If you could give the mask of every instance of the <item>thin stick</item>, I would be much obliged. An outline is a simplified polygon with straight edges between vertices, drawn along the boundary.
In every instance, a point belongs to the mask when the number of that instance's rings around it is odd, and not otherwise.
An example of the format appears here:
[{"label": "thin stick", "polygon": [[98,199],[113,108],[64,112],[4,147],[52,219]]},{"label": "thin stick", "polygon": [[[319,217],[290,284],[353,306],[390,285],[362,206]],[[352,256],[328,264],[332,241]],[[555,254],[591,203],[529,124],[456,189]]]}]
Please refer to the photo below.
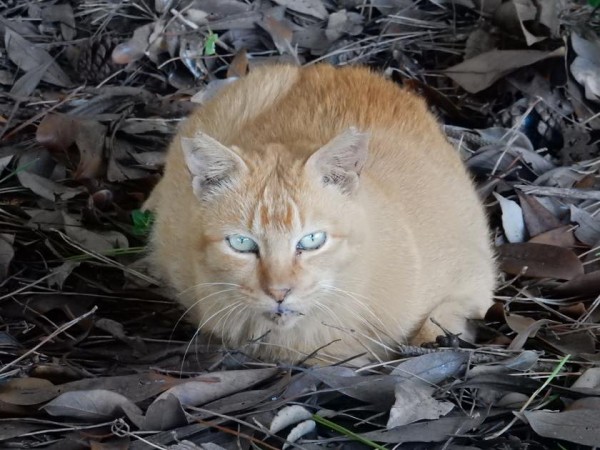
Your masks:
[{"label": "thin stick", "polygon": [[36,351],[46,343],[51,340],[55,337],[78,323],[84,319],[90,316],[96,312],[98,306],[94,306],[91,310],[76,318],[64,324],[44,339],[38,344],[16,359],[1,368],[0,369],[0,373],[4,372],[11,367],[15,365],[20,361],[24,359]]}]

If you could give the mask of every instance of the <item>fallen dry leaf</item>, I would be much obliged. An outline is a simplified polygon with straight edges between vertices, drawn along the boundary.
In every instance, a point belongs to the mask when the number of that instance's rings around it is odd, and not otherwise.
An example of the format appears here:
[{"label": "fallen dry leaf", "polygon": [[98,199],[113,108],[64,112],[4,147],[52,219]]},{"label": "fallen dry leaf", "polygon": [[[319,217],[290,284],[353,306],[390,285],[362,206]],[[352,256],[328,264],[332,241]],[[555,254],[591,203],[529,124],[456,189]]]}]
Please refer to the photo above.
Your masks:
[{"label": "fallen dry leaf", "polygon": [[25,170],[17,173],[17,177],[22,185],[41,197],[54,202],[57,200],[67,200],[75,197],[81,194],[86,190],[82,187],[77,187],[73,188],[64,186],[60,184],[31,172]]},{"label": "fallen dry leaf", "polygon": [[573,205],[570,205],[570,212],[571,222],[577,223],[578,225],[574,232],[577,239],[586,244],[593,247],[600,241],[600,217],[592,215],[584,210]]},{"label": "fallen dry leaf", "polygon": [[509,274],[516,275],[522,274],[527,277],[542,278],[555,278],[565,280],[569,280],[579,275],[583,274],[583,266],[581,262],[574,252],[569,249],[544,244],[530,243],[516,243],[514,244],[506,244],[497,248],[498,258],[500,269]]},{"label": "fallen dry leaf", "polygon": [[145,415],[142,430],[168,430],[187,424],[187,418],[179,400],[173,394],[169,394],[164,397],[153,402],[148,408]]},{"label": "fallen dry leaf", "polygon": [[598,75],[600,68],[600,39],[595,35],[591,35],[590,39],[586,39],[574,32],[571,36],[571,42],[577,56],[571,64],[570,69],[574,77],[584,87],[586,99],[600,101],[600,81]]},{"label": "fallen dry leaf", "polygon": [[7,54],[11,61],[23,71],[28,72],[40,67],[47,67],[42,77],[43,81],[62,87],[68,87],[73,84],[67,75],[54,60],[52,56],[47,51],[24,38],[10,28],[5,27],[5,46]]},{"label": "fallen dry leaf", "polygon": [[487,88],[504,76],[516,69],[533,64],[546,59],[564,56],[564,48],[562,47],[553,51],[548,52],[533,50],[495,50],[477,55],[473,58],[444,70],[443,72],[470,93],[477,93]]},{"label": "fallen dry leaf", "polygon": [[392,370],[391,374],[405,379],[417,378],[432,384],[437,384],[457,374],[468,360],[468,356],[465,352],[443,351],[419,356],[399,364]]},{"label": "fallen dry leaf", "polygon": [[579,444],[593,446],[597,446],[600,441],[600,409],[578,409],[571,411],[558,412],[548,411],[525,411],[523,414],[535,432],[542,436],[554,439],[558,439]]},{"label": "fallen dry leaf", "polygon": [[514,201],[505,198],[494,191],[493,195],[499,202],[502,212],[502,223],[505,236],[510,243],[520,243],[525,241],[526,237],[526,231],[525,224],[521,207]]},{"label": "fallen dry leaf", "polygon": [[555,293],[562,296],[597,296],[600,292],[600,270],[588,273],[579,275],[564,283],[563,283],[554,289]]},{"label": "fallen dry leaf", "polygon": [[211,378],[219,380],[215,382],[197,381],[191,380],[174,387],[163,393],[155,400],[155,402],[165,398],[169,395],[176,397],[182,405],[198,406],[219,398],[248,388],[277,374],[280,369],[256,369],[254,370],[235,370],[220,372],[214,372],[210,374]]},{"label": "fallen dry leaf", "polygon": [[0,236],[0,282],[4,280],[7,276],[9,272],[9,266],[14,256],[14,249],[13,247],[15,234],[11,234],[1,233]]},{"label": "fallen dry leaf", "polygon": [[560,247],[571,248],[575,247],[576,243],[575,237],[573,231],[573,227],[570,225],[566,225],[540,234],[532,238],[527,242],[556,246]]},{"label": "fallen dry leaf", "polygon": [[555,229],[561,226],[561,222],[549,211],[533,196],[524,194],[518,191],[517,192],[525,223],[530,236],[534,237],[547,231]]},{"label": "fallen dry leaf", "polygon": [[395,395],[395,402],[390,411],[390,415],[386,426],[388,429],[409,424],[421,420],[434,420],[449,413],[456,406],[450,402],[437,400],[432,396],[435,390],[435,387],[418,379],[412,379],[401,382],[396,386]]},{"label": "fallen dry leaf", "polygon": [[297,12],[321,19],[326,19],[328,15],[327,11],[323,5],[323,2],[320,0],[274,0],[274,2],[278,4],[286,7],[293,11]]},{"label": "fallen dry leaf", "polygon": [[62,394],[42,407],[47,413],[53,416],[67,417],[94,422],[98,422],[110,420],[118,417],[124,413],[129,416],[132,414],[141,415],[142,411],[128,399],[120,394],[112,391],[97,389],[82,391],[73,391]]},{"label": "fallen dry leaf", "polygon": [[74,144],[78,129],[79,122],[77,119],[64,114],[56,113],[51,113],[44,116],[37,128],[36,133],[36,138],[38,142],[52,152],[66,153],[70,146]]},{"label": "fallen dry leaf", "polygon": [[103,160],[104,141],[108,128],[97,121],[88,120],[84,120],[79,122],[75,136],[75,142],[79,151],[80,159],[77,168],[73,174],[73,178],[77,180],[86,179],[94,179],[99,175]]}]

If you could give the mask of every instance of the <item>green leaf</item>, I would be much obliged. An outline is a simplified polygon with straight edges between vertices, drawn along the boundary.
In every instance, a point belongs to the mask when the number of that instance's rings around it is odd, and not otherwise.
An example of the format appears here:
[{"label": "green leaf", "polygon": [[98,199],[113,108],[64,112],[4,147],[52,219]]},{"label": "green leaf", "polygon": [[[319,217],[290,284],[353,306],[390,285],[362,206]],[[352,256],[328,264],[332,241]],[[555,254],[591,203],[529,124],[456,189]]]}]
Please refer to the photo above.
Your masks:
[{"label": "green leaf", "polygon": [[360,442],[368,446],[378,450],[387,450],[386,448],[374,442],[369,439],[363,437],[356,433],[321,416],[317,414],[313,414],[312,417],[314,421],[320,424],[328,427],[348,437],[353,440]]},{"label": "green leaf", "polygon": [[134,234],[139,235],[147,235],[154,221],[154,216],[150,210],[143,211],[138,209],[131,212],[132,222],[133,220],[133,230]]},{"label": "green leaf", "polygon": [[590,5],[595,8],[598,7],[600,7],[600,0],[588,0],[589,5]]},{"label": "green leaf", "polygon": [[211,30],[206,38],[204,44],[204,55],[211,56],[209,55],[213,55],[217,52],[216,51],[215,45],[218,39],[218,34],[214,33]]}]

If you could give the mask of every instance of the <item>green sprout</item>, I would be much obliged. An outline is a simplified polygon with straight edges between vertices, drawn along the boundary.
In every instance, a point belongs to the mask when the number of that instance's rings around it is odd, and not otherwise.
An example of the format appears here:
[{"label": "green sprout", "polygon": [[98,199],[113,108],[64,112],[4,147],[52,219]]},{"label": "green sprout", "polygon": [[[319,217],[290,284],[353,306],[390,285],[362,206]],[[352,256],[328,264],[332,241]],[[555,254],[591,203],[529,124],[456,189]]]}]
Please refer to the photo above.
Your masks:
[{"label": "green sprout", "polygon": [[215,54],[216,50],[215,46],[218,39],[218,34],[214,33],[210,31],[204,42],[204,55],[210,56]]},{"label": "green sprout", "polygon": [[133,232],[135,235],[142,236],[147,235],[154,221],[154,217],[153,213],[147,210],[143,211],[138,209],[132,211],[131,214],[133,225]]}]

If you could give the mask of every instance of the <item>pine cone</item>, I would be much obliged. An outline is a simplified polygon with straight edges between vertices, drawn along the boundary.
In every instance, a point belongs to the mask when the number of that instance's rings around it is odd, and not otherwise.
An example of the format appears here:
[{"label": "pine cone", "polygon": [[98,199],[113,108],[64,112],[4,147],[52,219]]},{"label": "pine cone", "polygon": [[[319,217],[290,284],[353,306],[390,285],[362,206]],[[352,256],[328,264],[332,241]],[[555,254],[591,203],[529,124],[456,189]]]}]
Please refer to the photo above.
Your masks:
[{"label": "pine cone", "polygon": [[95,83],[99,83],[118,71],[121,67],[113,62],[111,58],[112,51],[119,43],[118,39],[109,35],[108,35],[88,41],[82,48],[76,63],[78,74],[81,80]]}]

